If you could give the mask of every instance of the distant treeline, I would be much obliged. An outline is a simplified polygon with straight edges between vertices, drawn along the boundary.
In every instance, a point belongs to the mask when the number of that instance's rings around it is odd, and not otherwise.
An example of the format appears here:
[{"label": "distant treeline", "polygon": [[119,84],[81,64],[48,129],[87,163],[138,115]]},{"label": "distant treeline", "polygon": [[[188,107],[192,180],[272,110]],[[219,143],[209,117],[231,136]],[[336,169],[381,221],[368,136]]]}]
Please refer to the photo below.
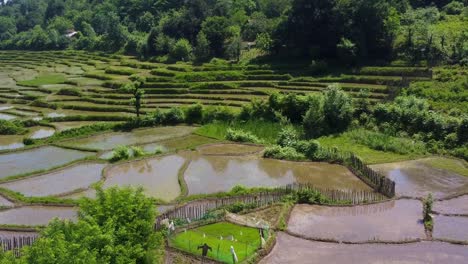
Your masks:
[{"label": "distant treeline", "polygon": [[430,63],[466,63],[468,35],[468,13],[466,0],[303,0],[173,0],[169,1],[147,0],[5,0],[0,2],[0,49],[20,49],[43,50],[68,48],[112,52],[121,52],[159,61],[195,60],[206,61],[214,57],[239,60],[241,50],[256,46],[262,55],[297,57],[317,60],[334,59],[351,64],[361,61],[399,59],[415,62],[426,61]]}]

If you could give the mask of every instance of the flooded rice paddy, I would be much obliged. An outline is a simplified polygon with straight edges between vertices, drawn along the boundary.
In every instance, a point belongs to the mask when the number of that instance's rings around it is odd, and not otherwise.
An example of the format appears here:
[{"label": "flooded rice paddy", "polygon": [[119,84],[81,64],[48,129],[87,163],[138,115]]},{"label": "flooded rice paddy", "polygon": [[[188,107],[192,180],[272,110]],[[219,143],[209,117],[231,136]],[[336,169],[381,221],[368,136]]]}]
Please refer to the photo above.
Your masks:
[{"label": "flooded rice paddy", "polygon": [[78,189],[86,189],[92,184],[101,180],[101,173],[106,164],[96,163],[85,163],[41,175],[2,184],[0,186],[20,193],[26,196],[35,196],[39,197],[44,196],[54,196],[69,193]]},{"label": "flooded rice paddy", "polygon": [[464,195],[464,196],[442,201],[436,201],[434,204],[433,211],[435,211],[442,214],[453,214],[464,215],[468,215],[468,195]]},{"label": "flooded rice paddy", "polygon": [[195,155],[185,173],[185,179],[187,183],[190,194],[203,194],[224,191],[228,191],[237,185],[243,185],[249,187],[258,187],[262,186],[269,187],[282,186],[293,183],[309,183],[320,188],[328,188],[360,190],[371,190],[368,186],[361,181],[355,176],[345,167],[336,164],[305,162],[292,162],[260,158],[256,156],[235,157],[229,156],[213,156]]},{"label": "flooded rice paddy", "polygon": [[468,241],[468,217],[452,216],[446,216],[438,215],[433,218],[434,224],[433,237],[437,239],[443,239],[451,241]]},{"label": "flooded rice paddy", "polygon": [[0,211],[0,224],[5,225],[13,225],[36,226],[46,225],[54,218],[75,220],[77,216],[76,208],[70,207],[44,206],[25,206],[23,207],[14,208]]},{"label": "flooded rice paddy", "polygon": [[55,133],[55,129],[50,127],[38,127],[31,133],[30,138],[35,139],[41,139],[46,138],[51,136]]},{"label": "flooded rice paddy", "polygon": [[431,192],[435,198],[444,198],[455,194],[468,192],[468,177],[462,176],[458,174],[448,171],[431,167],[426,162],[412,161],[404,161],[406,162],[391,163],[387,164],[375,165],[371,166],[396,182],[396,192],[398,196],[404,196],[420,198],[425,197]]},{"label": "flooded rice paddy", "polygon": [[228,143],[230,144],[215,144],[203,146],[197,149],[202,155],[224,155],[228,156],[233,155],[243,155],[257,153],[263,150],[264,148],[263,146],[249,145],[232,144]]},{"label": "flooded rice paddy", "polygon": [[46,146],[23,151],[3,154],[0,155],[0,179],[10,176],[28,173],[36,171],[48,169],[66,164],[75,160],[78,160],[95,154],[90,152],[85,152],[50,146]]},{"label": "flooded rice paddy", "polygon": [[468,247],[439,242],[423,242],[397,245],[381,244],[373,244],[353,245],[310,241],[294,237],[280,232],[277,236],[277,242],[272,252],[260,262],[262,264],[305,263],[361,263],[365,264],[369,263],[406,264],[437,264],[441,263],[460,264],[468,263]]},{"label": "flooded rice paddy", "polygon": [[117,165],[107,170],[105,173],[104,189],[113,186],[124,186],[143,187],[146,194],[152,197],[168,201],[174,199],[179,196],[181,191],[178,180],[178,175],[179,171],[184,164],[185,160],[186,159],[178,155],[172,155],[170,156],[146,159],[138,161],[130,162]]},{"label": "flooded rice paddy", "polygon": [[14,205],[13,202],[10,201],[2,196],[0,196],[0,206],[3,207],[10,207]]},{"label": "flooded rice paddy", "polygon": [[113,149],[119,145],[135,145],[148,143],[158,141],[165,140],[170,138],[179,137],[190,134],[196,128],[185,126],[175,126],[171,127],[161,127],[146,129],[138,129],[131,132],[108,133],[90,137],[75,140],[67,142],[64,142],[65,145],[76,146],[87,148],[102,150],[109,150]]},{"label": "flooded rice paddy", "polygon": [[25,147],[23,140],[25,138],[39,139],[46,138],[52,136],[55,132],[56,131],[52,128],[48,127],[31,127],[33,128],[29,128],[29,132],[27,134],[23,135],[1,135],[0,138],[0,151],[3,150],[8,150],[17,149]]},{"label": "flooded rice paddy", "polygon": [[422,205],[420,201],[410,200],[397,200],[371,205],[347,207],[330,207],[314,205],[296,205],[293,210],[288,225],[288,230],[295,234],[299,234],[308,238],[353,242],[378,241],[404,241],[425,238],[425,234],[424,227],[421,221],[422,209]]}]

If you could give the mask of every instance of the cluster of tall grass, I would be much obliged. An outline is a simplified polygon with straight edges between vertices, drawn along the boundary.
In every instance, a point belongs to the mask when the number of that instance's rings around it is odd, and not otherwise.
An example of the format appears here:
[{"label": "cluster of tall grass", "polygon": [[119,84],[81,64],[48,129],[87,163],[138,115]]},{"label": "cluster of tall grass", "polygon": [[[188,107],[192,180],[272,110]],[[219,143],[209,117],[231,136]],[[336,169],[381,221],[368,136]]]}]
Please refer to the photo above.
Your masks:
[{"label": "cluster of tall grass", "polygon": [[4,120],[0,120],[0,135],[11,135],[24,134],[27,130],[21,121],[14,121]]},{"label": "cluster of tall grass", "polygon": [[226,132],[226,139],[232,141],[236,142],[249,143],[262,143],[262,142],[259,138],[252,134],[252,133],[241,130],[238,130],[229,128]]},{"label": "cluster of tall grass", "polygon": [[132,146],[118,145],[112,152],[112,156],[110,159],[111,162],[115,162],[134,158],[138,158],[150,155],[158,155],[163,153],[164,152],[162,148],[157,146],[153,152],[147,152],[140,147],[138,146]]},{"label": "cluster of tall grass", "polygon": [[235,120],[228,122],[226,121],[210,123],[203,126],[197,129],[195,133],[200,135],[218,139],[222,140],[225,139],[229,129],[238,131],[240,130],[253,136],[267,144],[271,144],[275,143],[278,135],[282,128],[282,125],[276,122],[257,120],[242,121],[240,120]]},{"label": "cluster of tall grass", "polygon": [[371,131],[363,129],[356,129],[344,133],[344,135],[350,138],[357,143],[367,146],[372,149],[381,151],[398,153],[399,154],[408,154],[410,153],[425,154],[427,151],[425,143],[413,139],[396,137],[391,136],[383,133]]}]

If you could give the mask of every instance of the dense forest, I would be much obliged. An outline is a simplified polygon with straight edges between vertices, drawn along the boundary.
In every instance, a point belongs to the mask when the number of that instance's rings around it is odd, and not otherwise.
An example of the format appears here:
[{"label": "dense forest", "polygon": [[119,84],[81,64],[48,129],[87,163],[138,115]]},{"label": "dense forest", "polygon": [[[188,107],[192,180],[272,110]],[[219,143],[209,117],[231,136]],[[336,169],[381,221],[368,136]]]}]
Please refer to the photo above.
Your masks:
[{"label": "dense forest", "polygon": [[[118,52],[163,62],[180,60],[207,61],[214,57],[238,60],[241,50],[255,46],[266,55],[321,59],[338,59],[349,64],[375,62],[398,59],[403,59],[414,62],[425,60],[429,63],[467,63],[468,53],[468,12],[466,0],[314,0],[194,0],[190,1],[146,0],[11,0],[2,2],[0,9],[0,49],[56,50],[68,48],[95,51]],[[66,34],[76,32],[72,37]]]}]

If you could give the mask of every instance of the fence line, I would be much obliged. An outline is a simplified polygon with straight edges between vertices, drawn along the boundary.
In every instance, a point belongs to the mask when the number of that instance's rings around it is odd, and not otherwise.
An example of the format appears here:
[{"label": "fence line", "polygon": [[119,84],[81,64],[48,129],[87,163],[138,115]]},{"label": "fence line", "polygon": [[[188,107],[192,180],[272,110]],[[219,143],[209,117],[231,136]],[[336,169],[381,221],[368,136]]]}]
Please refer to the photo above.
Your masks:
[{"label": "fence line", "polygon": [[25,236],[16,236],[5,238],[0,238],[0,241],[2,252],[11,251],[12,251],[15,257],[19,257],[21,254],[20,249],[25,246],[29,246],[33,244],[36,239],[39,237],[36,233],[35,235]]}]

